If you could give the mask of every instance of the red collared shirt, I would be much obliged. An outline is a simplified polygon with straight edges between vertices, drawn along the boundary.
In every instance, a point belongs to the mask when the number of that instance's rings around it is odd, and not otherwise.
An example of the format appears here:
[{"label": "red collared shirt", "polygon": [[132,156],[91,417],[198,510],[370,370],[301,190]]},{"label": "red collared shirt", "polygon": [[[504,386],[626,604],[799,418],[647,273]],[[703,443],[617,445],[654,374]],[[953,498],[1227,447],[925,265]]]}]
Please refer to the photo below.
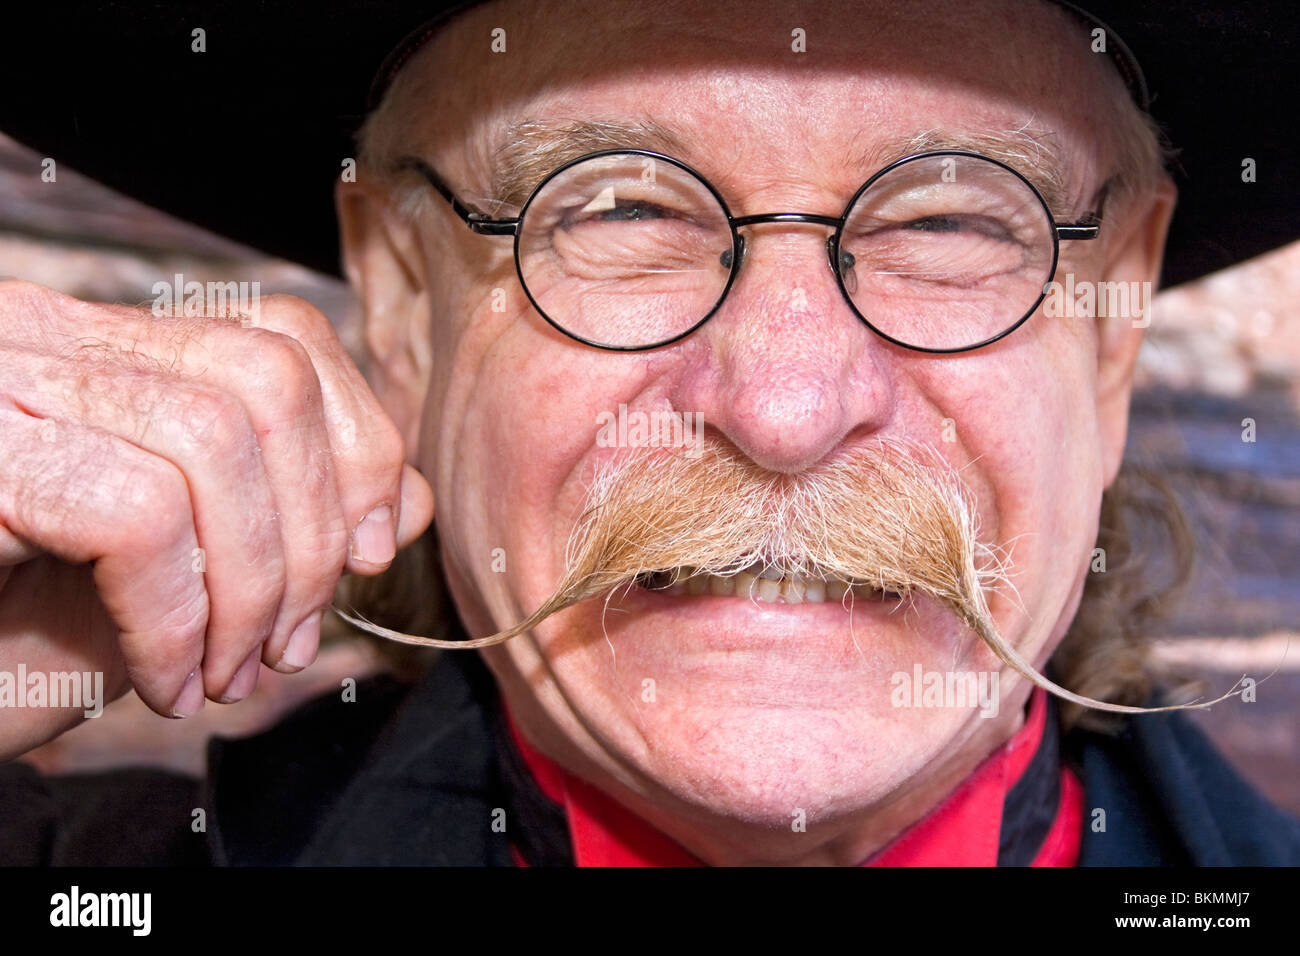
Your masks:
[{"label": "red collared shirt", "polygon": [[[937,807],[860,865],[867,866],[996,866],[1007,793],[1024,774],[1043,739],[1047,711],[1046,692],[1037,688],[1032,696],[1025,724],[1009,741],[983,761],[967,779]],[[592,785],[562,769],[526,742],[503,703],[511,736],[541,792],[565,811],[575,860],[577,866],[695,866],[704,865],[675,842]],[[1060,788],[1055,818],[1030,866],[1074,866],[1079,858],[1083,819],[1083,787],[1072,769],[1059,762]],[[516,863],[527,865],[516,850]]]}]

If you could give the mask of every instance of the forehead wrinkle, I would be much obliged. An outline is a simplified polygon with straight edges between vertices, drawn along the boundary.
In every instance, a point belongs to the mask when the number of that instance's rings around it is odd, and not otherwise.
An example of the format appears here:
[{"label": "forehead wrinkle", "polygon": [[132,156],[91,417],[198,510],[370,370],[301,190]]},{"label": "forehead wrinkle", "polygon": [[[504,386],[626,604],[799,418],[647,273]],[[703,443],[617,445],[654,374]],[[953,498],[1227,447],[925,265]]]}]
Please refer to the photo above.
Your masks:
[{"label": "forehead wrinkle", "polygon": [[[650,118],[629,120],[600,119],[557,121],[524,120],[508,125],[492,160],[491,197],[499,203],[520,208],[534,189],[555,169],[580,156],[607,149],[647,149],[685,160],[690,152],[681,134]],[[1039,191],[1054,214],[1062,214],[1068,204],[1069,192],[1064,160],[1053,133],[1026,124],[1018,128],[981,130],[932,128],[884,139],[875,138],[849,158],[846,165],[861,182],[895,160],[920,152],[950,149],[974,152],[1002,162],[1021,173]]]}]

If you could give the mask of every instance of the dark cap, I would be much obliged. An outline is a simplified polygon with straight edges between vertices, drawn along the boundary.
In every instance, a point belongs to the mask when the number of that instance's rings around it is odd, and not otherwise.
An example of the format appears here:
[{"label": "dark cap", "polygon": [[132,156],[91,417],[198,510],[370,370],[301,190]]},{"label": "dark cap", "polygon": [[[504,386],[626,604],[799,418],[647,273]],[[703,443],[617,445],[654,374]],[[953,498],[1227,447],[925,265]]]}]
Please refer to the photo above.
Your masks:
[{"label": "dark cap", "polygon": [[[325,271],[338,272],[340,257],[332,191],[344,159],[355,155],[354,134],[397,70],[449,19],[476,3],[369,0],[365,5],[262,0],[257,4],[186,1],[142,5],[100,0],[93,2],[28,4],[9,9],[0,43],[0,131],[125,193],[219,233]],[[1139,105],[1150,109],[1178,151],[1173,174],[1181,192],[1165,255],[1164,284],[1186,281],[1275,248],[1300,236],[1300,198],[1296,124],[1286,118],[1284,98],[1300,88],[1300,45],[1294,8],[1281,0],[1186,0],[1175,8],[1150,0],[1085,0],[1087,13],[1068,3],[1080,21],[1080,42],[1091,42],[1089,30],[1103,29],[1107,53]],[[195,29],[204,30],[205,53],[191,51]],[[561,24],[565,7],[555,4],[556,23]],[[1250,159],[1254,177],[1242,175]]]}]

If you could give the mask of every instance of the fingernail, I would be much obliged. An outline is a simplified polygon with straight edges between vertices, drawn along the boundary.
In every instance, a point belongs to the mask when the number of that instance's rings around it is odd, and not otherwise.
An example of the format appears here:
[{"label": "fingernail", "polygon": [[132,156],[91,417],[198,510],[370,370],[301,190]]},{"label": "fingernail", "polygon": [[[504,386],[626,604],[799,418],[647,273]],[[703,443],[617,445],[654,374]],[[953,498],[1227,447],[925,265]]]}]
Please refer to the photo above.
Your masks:
[{"label": "fingernail", "polygon": [[256,686],[259,672],[262,649],[260,645],[254,649],[240,666],[231,680],[226,690],[219,700],[223,704],[235,703],[247,697]]},{"label": "fingernail", "polygon": [[323,612],[317,611],[301,622],[292,633],[279,663],[300,670],[308,666],[316,659],[319,644],[320,631]]},{"label": "fingernail", "polygon": [[375,565],[386,565],[392,561],[396,552],[395,531],[392,508],[387,505],[381,505],[372,510],[360,523],[353,532],[351,552],[353,558]]},{"label": "fingernail", "polygon": [[186,680],[172,708],[171,715],[175,718],[183,718],[195,715],[203,708],[205,700],[202,680],[201,669],[197,667]]}]

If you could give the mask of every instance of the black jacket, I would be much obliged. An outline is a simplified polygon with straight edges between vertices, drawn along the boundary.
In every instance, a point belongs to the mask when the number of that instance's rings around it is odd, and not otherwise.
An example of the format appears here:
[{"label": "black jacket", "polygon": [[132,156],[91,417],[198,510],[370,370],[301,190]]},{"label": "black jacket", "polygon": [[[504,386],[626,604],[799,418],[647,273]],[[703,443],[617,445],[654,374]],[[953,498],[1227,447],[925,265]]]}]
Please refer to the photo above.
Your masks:
[{"label": "black jacket", "polygon": [[[384,676],[361,683],[354,703],[334,693],[312,701],[267,731],[247,739],[211,741],[205,780],[150,769],[45,778],[21,762],[0,766],[0,865],[513,865],[508,841],[514,839],[532,864],[572,863],[563,812],[536,791],[505,731],[493,679],[475,653],[445,653],[418,684],[408,686]],[[1025,836],[1041,833],[1055,811],[1058,745],[1080,773],[1086,791],[1080,865],[1300,865],[1300,822],[1274,807],[1242,780],[1186,718],[1175,713],[1132,717],[1116,737],[1074,731],[1058,742],[1053,708],[1036,763],[1044,772],[1027,774],[1008,797],[999,863],[1013,865],[1031,860],[1038,844]],[[1105,810],[1105,831],[1094,830],[1095,808]],[[505,809],[505,833],[493,829],[497,809]]]}]

